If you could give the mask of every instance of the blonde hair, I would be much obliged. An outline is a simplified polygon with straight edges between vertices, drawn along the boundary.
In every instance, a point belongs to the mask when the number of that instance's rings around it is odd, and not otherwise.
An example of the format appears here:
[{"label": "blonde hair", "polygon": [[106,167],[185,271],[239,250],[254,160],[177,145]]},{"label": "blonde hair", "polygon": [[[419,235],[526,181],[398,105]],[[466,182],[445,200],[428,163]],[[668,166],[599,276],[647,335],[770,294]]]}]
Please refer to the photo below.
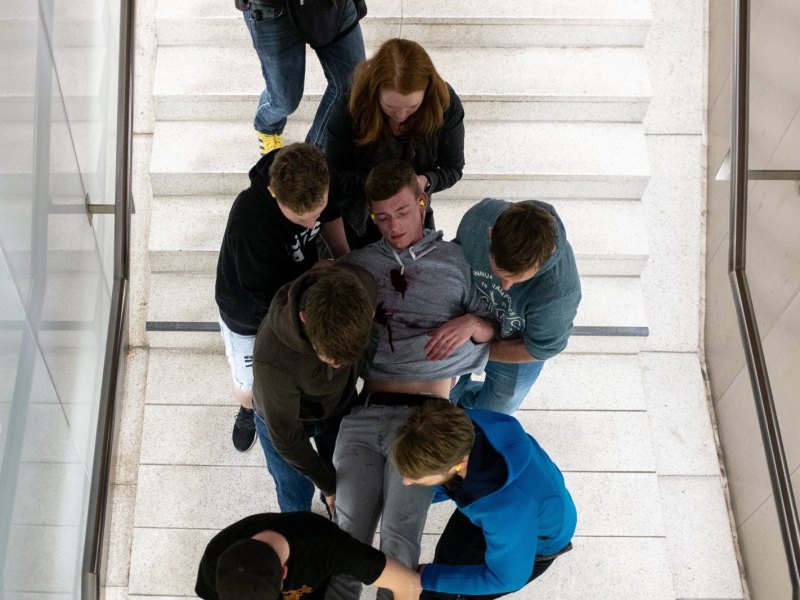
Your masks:
[{"label": "blonde hair", "polygon": [[398,472],[404,477],[415,480],[429,475],[444,474],[464,457],[469,455],[475,440],[474,426],[464,409],[452,405],[445,399],[428,400],[411,411],[406,422],[396,432],[393,448],[393,459]]}]

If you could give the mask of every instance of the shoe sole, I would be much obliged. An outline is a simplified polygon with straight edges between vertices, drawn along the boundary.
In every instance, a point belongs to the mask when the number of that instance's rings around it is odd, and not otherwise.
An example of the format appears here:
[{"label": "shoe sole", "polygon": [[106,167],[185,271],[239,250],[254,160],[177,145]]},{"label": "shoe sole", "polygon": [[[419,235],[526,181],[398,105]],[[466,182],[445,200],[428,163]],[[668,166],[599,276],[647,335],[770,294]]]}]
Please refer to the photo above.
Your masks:
[{"label": "shoe sole", "polygon": [[254,436],[254,438],[250,445],[246,448],[242,450],[238,448],[234,443],[233,446],[237,451],[242,452],[242,453],[247,452],[252,449],[252,448],[255,444],[258,436]]}]

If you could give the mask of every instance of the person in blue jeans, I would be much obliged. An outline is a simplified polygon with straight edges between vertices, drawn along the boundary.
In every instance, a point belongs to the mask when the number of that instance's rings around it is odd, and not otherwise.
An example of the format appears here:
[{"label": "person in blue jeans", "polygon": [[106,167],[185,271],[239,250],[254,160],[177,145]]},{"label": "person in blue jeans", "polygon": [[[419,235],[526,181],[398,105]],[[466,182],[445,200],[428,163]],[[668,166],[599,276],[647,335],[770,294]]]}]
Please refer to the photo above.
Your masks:
[{"label": "person in blue jeans", "polygon": [[[492,317],[500,323],[497,339],[490,344],[489,360],[485,369],[485,381],[473,381],[470,375],[462,376],[450,393],[450,400],[464,407],[485,409],[510,414],[517,410],[540,374],[544,361],[565,350],[581,298],[581,287],[574,256],[562,222],[551,204],[533,200],[512,203],[504,200],[484,199],[465,213],[459,225],[455,242],[461,245],[472,270],[473,283],[488,304]],[[470,334],[470,322],[461,317],[444,324],[433,334],[427,348],[429,360],[440,360],[448,356],[453,340],[467,340]]]},{"label": "person in blue jeans", "polygon": [[[305,73],[306,41],[288,16],[285,0],[235,0],[237,8],[243,11],[244,19],[259,58],[266,88],[261,93],[254,121],[261,153],[265,154],[283,145],[282,134],[288,118],[297,108],[303,96]],[[343,0],[345,4],[339,25],[339,33],[329,44],[314,48],[327,80],[327,86],[305,141],[320,147],[324,145],[327,122],[335,103],[348,92],[351,73],[356,65],[365,59],[363,38],[359,23],[360,15],[353,0]]]},{"label": "person in blue jeans", "polygon": [[[332,456],[340,421],[357,400],[356,381],[362,374],[377,342],[372,319],[376,304],[376,284],[368,272],[351,264],[312,269],[278,290],[256,336],[253,355],[255,427],[266,458],[268,469],[275,483],[280,512],[310,511],[316,485],[320,490],[330,511],[335,507],[336,476],[332,463]],[[311,437],[317,446],[312,448]]]}]

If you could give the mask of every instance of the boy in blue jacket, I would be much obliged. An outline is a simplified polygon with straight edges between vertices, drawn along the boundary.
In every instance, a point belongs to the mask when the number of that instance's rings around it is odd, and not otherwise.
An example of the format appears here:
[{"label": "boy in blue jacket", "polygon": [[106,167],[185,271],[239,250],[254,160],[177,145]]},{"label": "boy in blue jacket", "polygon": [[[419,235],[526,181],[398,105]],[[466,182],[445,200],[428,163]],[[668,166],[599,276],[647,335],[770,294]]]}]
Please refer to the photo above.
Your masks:
[{"label": "boy in blue jacket", "polygon": [[452,499],[457,506],[437,545],[433,563],[420,566],[424,598],[470,595],[493,598],[519,590],[546,570],[559,555],[571,549],[571,541],[576,525],[576,510],[561,473],[545,452],[514,418],[500,413],[480,410],[465,410],[441,401],[430,401],[410,413],[407,422],[397,431],[393,451],[395,464],[406,485],[438,486],[436,499]]}]

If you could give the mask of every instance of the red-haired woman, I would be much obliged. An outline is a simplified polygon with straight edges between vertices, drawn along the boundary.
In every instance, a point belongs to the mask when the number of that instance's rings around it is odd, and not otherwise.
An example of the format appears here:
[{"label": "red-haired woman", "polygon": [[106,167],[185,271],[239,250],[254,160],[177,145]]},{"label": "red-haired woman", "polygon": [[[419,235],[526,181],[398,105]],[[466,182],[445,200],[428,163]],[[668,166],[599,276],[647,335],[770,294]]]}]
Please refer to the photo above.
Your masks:
[{"label": "red-haired woman", "polygon": [[[380,239],[380,234],[370,220],[364,190],[366,177],[371,168],[388,159],[399,159],[411,164],[417,173],[421,187],[428,195],[452,187],[461,177],[464,164],[464,111],[460,100],[453,90],[438,74],[427,52],[415,41],[394,38],[385,42],[371,58],[359,64],[354,71],[350,94],[339,101],[329,121],[325,153],[340,185],[335,185],[331,191],[340,207],[351,248],[358,248]],[[433,216],[429,206],[425,226],[433,227]]]}]

